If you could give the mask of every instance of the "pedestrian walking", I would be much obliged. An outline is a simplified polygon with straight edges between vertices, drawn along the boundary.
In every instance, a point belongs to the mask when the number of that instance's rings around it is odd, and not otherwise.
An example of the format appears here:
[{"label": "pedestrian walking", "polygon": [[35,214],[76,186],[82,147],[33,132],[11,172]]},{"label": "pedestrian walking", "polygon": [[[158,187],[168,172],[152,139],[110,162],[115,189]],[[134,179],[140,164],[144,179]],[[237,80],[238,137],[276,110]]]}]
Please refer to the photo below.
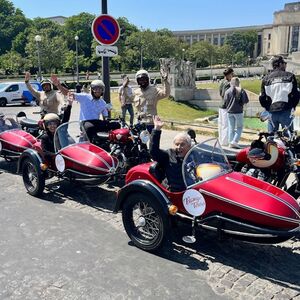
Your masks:
[{"label": "pedestrian walking", "polygon": [[238,77],[233,77],[230,82],[230,88],[225,92],[224,99],[224,105],[227,111],[228,117],[228,128],[229,148],[240,148],[239,143],[243,129],[243,108],[245,104],[249,102],[247,94],[244,89],[240,88],[240,81]]},{"label": "pedestrian walking", "polygon": [[133,105],[132,105],[134,97],[132,89],[129,85],[129,78],[126,74],[122,76],[123,82],[120,88],[119,89],[119,98],[121,105],[122,114],[122,118],[125,120],[126,116],[126,112],[127,110],[130,116],[130,123],[131,127],[133,125],[134,115]]},{"label": "pedestrian walking", "polygon": [[228,118],[227,111],[224,105],[224,96],[227,89],[229,89],[230,85],[230,81],[234,74],[234,72],[232,68],[228,68],[222,73],[224,74],[224,78],[221,82],[219,88],[219,93],[222,99],[220,104],[218,118],[218,134],[219,140],[222,146],[228,146],[229,141],[228,138]]}]

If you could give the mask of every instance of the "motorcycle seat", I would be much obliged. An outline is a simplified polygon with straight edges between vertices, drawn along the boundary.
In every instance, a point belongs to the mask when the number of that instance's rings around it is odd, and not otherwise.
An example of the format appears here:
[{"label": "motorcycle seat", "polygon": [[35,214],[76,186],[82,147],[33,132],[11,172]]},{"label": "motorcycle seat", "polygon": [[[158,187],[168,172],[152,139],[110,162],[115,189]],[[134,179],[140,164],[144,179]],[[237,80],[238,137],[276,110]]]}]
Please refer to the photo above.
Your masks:
[{"label": "motorcycle seat", "polygon": [[150,165],[149,170],[150,174],[151,174],[160,182],[162,182],[166,176],[165,173],[165,172],[162,167],[157,163],[159,162],[155,162]]},{"label": "motorcycle seat", "polygon": [[31,119],[26,118],[20,121],[21,126],[29,128],[38,128],[39,126],[38,121],[39,123],[39,121]]}]

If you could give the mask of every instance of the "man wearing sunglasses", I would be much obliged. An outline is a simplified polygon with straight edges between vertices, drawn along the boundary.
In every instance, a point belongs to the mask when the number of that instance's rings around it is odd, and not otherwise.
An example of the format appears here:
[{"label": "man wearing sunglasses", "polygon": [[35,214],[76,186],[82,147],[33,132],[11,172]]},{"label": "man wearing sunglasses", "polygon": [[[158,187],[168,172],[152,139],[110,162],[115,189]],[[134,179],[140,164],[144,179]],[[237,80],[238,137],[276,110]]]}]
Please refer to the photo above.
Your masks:
[{"label": "man wearing sunglasses", "polygon": [[297,88],[297,82],[294,74],[286,71],[286,62],[282,56],[277,55],[272,58],[272,64],[273,70],[262,79],[261,92],[259,99],[261,106],[267,110],[270,114],[270,117],[268,123],[268,132],[276,132],[279,128],[279,124],[283,128],[288,127],[293,130],[292,122],[293,120],[293,112],[296,108],[299,102],[300,94]]}]

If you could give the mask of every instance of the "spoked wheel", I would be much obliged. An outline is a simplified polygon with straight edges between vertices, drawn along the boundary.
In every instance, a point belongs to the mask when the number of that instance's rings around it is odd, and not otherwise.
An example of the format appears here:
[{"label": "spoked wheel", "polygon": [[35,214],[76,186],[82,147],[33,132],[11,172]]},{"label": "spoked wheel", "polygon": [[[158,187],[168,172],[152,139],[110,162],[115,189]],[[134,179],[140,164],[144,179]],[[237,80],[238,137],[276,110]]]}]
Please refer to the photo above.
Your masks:
[{"label": "spoked wheel", "polygon": [[39,196],[43,192],[45,185],[45,176],[38,171],[38,166],[35,165],[33,161],[27,158],[23,163],[22,174],[24,184],[26,189],[30,195],[35,196]]},{"label": "spoked wheel", "polygon": [[161,206],[155,199],[151,200],[148,196],[138,193],[130,196],[125,201],[122,212],[123,223],[126,231],[135,246],[147,251],[154,251],[160,248],[166,240],[166,234],[168,226],[168,219]]}]

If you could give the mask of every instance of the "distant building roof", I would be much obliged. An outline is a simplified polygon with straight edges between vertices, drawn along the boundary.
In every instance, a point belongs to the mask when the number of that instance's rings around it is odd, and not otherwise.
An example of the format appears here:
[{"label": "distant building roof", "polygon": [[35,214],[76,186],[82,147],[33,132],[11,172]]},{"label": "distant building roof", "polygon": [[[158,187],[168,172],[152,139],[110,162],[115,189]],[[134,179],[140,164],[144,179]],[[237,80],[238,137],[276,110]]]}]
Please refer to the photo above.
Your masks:
[{"label": "distant building roof", "polygon": [[44,19],[48,19],[52,21],[61,25],[64,25],[65,21],[66,21],[67,17],[61,16],[55,16],[51,17],[48,17]]}]

